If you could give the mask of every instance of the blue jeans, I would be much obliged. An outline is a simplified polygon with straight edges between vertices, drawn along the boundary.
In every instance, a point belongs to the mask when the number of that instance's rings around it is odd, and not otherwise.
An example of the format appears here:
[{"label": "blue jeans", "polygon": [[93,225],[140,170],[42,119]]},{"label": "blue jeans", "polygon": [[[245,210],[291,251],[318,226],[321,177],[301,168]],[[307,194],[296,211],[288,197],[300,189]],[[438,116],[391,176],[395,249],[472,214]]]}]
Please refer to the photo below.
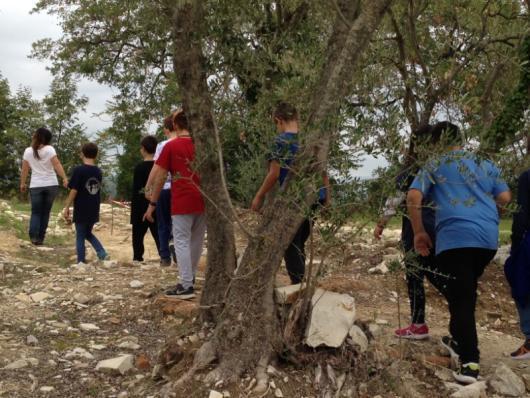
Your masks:
[{"label": "blue jeans", "polygon": [[100,259],[104,259],[107,257],[107,253],[100,242],[95,236],[92,232],[93,227],[95,223],[75,223],[76,233],[76,240],[77,262],[85,262],[85,240],[88,240],[95,250],[98,258]]},{"label": "blue jeans", "polygon": [[522,305],[516,301],[516,305],[518,312],[520,320],[520,324],[521,332],[525,335],[526,339],[530,339],[530,300],[529,298],[525,304],[526,305]]},{"label": "blue jeans", "polygon": [[169,248],[169,241],[172,237],[171,203],[171,189],[163,189],[160,194],[156,208],[156,216],[158,229],[159,249],[159,254],[161,259],[169,260],[171,256]]},{"label": "blue jeans", "polygon": [[54,199],[57,195],[59,188],[58,186],[50,186],[46,187],[29,188],[31,204],[31,215],[29,229],[29,234],[30,240],[34,243],[42,243],[44,240]]}]

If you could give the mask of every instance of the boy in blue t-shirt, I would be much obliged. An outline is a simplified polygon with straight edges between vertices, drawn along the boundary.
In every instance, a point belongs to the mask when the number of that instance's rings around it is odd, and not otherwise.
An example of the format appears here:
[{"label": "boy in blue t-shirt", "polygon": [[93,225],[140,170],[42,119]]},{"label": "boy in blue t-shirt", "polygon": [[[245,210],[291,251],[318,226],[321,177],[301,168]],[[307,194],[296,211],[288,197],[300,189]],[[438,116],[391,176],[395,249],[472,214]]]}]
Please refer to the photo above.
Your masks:
[{"label": "boy in blue t-shirt", "polygon": [[99,221],[100,201],[100,195],[102,179],[102,171],[94,164],[99,150],[95,143],[85,143],[81,149],[81,158],[84,164],[74,168],[71,178],[68,185],[70,192],[66,200],[64,211],[63,211],[65,219],[70,219],[70,206],[73,202],[74,209],[73,214],[73,220],[76,230],[76,242],[77,260],[78,264],[86,263],[85,252],[85,240],[88,240],[95,249],[98,259],[103,260],[108,258],[107,254],[101,243],[92,232],[94,224]]},{"label": "boy in blue t-shirt", "polygon": [[511,198],[509,190],[494,164],[462,149],[462,139],[458,127],[448,122],[442,122],[435,125],[433,129],[441,136],[441,141],[448,146],[446,152],[426,165],[415,178],[409,189],[407,200],[408,209],[414,233],[414,248],[421,256],[428,256],[434,244],[425,230],[422,218],[422,198],[430,194],[435,205],[436,217],[435,231],[436,235],[436,269],[444,283],[440,288],[448,302],[450,314],[450,323],[449,328],[451,335],[442,337],[442,343],[449,351],[454,359],[459,359],[460,367],[453,375],[457,381],[468,384],[477,381],[479,370],[479,354],[475,318],[475,308],[477,297],[477,283],[485,268],[494,257],[498,244],[498,227],[499,219],[498,208],[507,204]]},{"label": "boy in blue t-shirt", "polygon": [[[255,211],[259,210],[266,194],[278,183],[282,187],[299,148],[298,137],[299,128],[298,113],[295,107],[285,102],[280,102],[276,107],[273,116],[279,134],[276,138],[271,152],[268,157],[269,165],[268,173],[252,202],[251,209]],[[305,243],[309,236],[313,218],[306,218],[300,226],[284,255],[287,270],[292,284],[297,284],[302,282],[305,272]],[[329,178],[325,173],[323,177],[323,186],[319,191],[318,202],[313,205],[311,210],[315,211],[319,205],[327,207],[330,203]]]}]

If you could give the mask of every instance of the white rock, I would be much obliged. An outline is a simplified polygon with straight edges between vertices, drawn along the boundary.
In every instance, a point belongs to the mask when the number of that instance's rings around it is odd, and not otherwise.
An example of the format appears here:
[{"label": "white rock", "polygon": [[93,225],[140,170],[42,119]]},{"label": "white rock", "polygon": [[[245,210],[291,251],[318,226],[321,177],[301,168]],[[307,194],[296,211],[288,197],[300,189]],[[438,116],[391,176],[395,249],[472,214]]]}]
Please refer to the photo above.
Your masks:
[{"label": "white rock", "polygon": [[355,319],[355,303],[354,298],[346,294],[341,294],[317,289],[312,299],[312,307],[310,320],[306,332],[306,344],[312,347],[317,347],[322,345],[332,347],[339,347],[344,341]]},{"label": "white rock", "polygon": [[117,357],[101,361],[96,365],[96,370],[99,371],[114,373],[119,373],[123,375],[134,367],[133,360],[133,355],[128,354]]},{"label": "white rock", "polygon": [[129,286],[134,289],[139,289],[143,287],[144,285],[144,283],[138,280],[134,280],[129,283]]},{"label": "white rock", "polygon": [[504,265],[506,261],[510,254],[510,245],[503,245],[498,248],[498,249],[494,258],[493,261],[497,263],[497,264]]},{"label": "white rock", "polygon": [[513,372],[506,364],[502,363],[496,368],[493,376],[490,380],[490,384],[493,390],[498,394],[513,397],[519,397],[523,395],[526,391],[525,384],[522,379]]},{"label": "white rock", "polygon": [[30,358],[26,358],[27,362],[32,366],[38,366],[39,364],[39,360],[36,358],[28,357]]},{"label": "white rock", "polygon": [[361,353],[365,352],[367,350],[368,346],[368,339],[364,332],[357,325],[353,325],[350,329],[348,333],[354,345],[358,346]]},{"label": "white rock", "polygon": [[66,353],[65,358],[68,359],[79,358],[91,360],[95,357],[89,352],[83,348],[77,347],[72,350]]},{"label": "white rock", "polygon": [[44,393],[46,393],[54,391],[56,389],[52,386],[44,386],[40,388],[40,391]]},{"label": "white rock", "polygon": [[188,341],[189,339],[190,343],[194,344],[199,342],[200,341],[199,337],[195,334],[188,336]]},{"label": "white rock", "polygon": [[87,296],[81,293],[78,293],[74,295],[73,300],[78,303],[83,304],[87,304],[90,300],[91,299]]},{"label": "white rock", "polygon": [[377,320],[375,321],[377,325],[387,325],[389,324],[388,320],[380,318],[377,318],[379,319],[375,319]]},{"label": "white rock", "polygon": [[89,323],[81,323],[79,326],[81,330],[86,331],[95,331],[100,329],[97,325]]},{"label": "white rock", "polygon": [[219,392],[214,390],[210,390],[209,397],[207,398],[223,398],[223,394]]},{"label": "white rock", "polygon": [[368,269],[368,272],[371,274],[378,274],[383,275],[387,273],[388,273],[389,270],[385,262],[383,261],[378,265],[374,267]]},{"label": "white rock", "polygon": [[31,303],[32,301],[32,299],[26,294],[24,293],[20,293],[16,295],[15,298],[20,301],[26,303]]},{"label": "white rock", "polygon": [[31,335],[28,335],[26,339],[26,343],[29,345],[34,345],[38,344],[38,340],[35,336]]},{"label": "white rock", "polygon": [[118,266],[118,262],[113,260],[104,260],[103,263],[103,267],[108,268],[114,268]]},{"label": "white rock", "polygon": [[276,388],[275,392],[274,393],[275,397],[278,398],[283,398],[284,396],[281,390],[282,389]]},{"label": "white rock", "polygon": [[141,348],[141,347],[139,344],[135,343],[132,341],[124,341],[117,346],[120,348],[129,349],[133,350],[137,350]]},{"label": "white rock", "polygon": [[381,335],[382,334],[382,330],[380,326],[374,323],[370,323],[368,326],[368,328],[373,337],[377,337]]},{"label": "white rock", "polygon": [[22,359],[19,359],[9,364],[2,369],[9,370],[14,370],[24,368],[28,366],[29,364],[26,360]]},{"label": "white rock", "polygon": [[459,386],[459,389],[457,391],[450,395],[450,398],[486,398],[486,389],[487,387],[485,382],[481,381],[482,382],[478,382],[465,386],[466,387]]},{"label": "white rock", "polygon": [[296,284],[292,285],[285,286],[274,288],[274,295],[276,303],[281,304],[290,304],[294,302],[298,296],[299,292],[300,292],[301,284]]},{"label": "white rock", "polygon": [[101,344],[91,344],[90,347],[91,349],[99,351],[103,350],[108,346]]}]

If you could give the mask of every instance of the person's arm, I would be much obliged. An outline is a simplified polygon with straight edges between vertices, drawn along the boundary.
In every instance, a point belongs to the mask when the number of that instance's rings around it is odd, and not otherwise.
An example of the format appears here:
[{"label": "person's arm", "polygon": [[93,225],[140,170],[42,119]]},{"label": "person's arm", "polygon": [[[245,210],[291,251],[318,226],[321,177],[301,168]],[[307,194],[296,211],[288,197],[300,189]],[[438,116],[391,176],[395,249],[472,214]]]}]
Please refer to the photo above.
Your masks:
[{"label": "person's arm", "polygon": [[257,211],[261,208],[263,200],[265,196],[274,186],[277,182],[280,175],[280,163],[276,160],[271,160],[269,164],[269,169],[267,174],[261,186],[255,196],[252,202],[251,206],[251,210]]},{"label": "person's arm", "polygon": [[68,188],[68,179],[62,165],[57,156],[53,156],[55,157],[52,157],[51,162],[54,168],[57,173],[62,179],[64,188]]},{"label": "person's arm", "polygon": [[373,233],[376,240],[380,240],[384,229],[386,226],[389,220],[397,214],[397,208],[405,201],[406,197],[404,192],[400,192],[395,196],[391,197],[386,200],[383,209],[382,215],[378,221],[375,228]]},{"label": "person's arm", "polygon": [[24,160],[22,162],[22,166],[20,178],[20,190],[21,192],[25,192],[27,188],[27,186],[26,182],[28,177],[30,166],[28,161]]},{"label": "person's arm", "polygon": [[152,181],[152,189],[150,197],[149,196],[150,203],[145,214],[144,215],[143,219],[150,222],[154,222],[153,214],[155,210],[156,203],[160,195],[162,189],[167,177],[168,170],[156,164],[152,167],[151,173],[153,174]]},{"label": "person's arm", "polygon": [[70,207],[73,203],[77,194],[78,191],[75,189],[71,189],[69,193],[65,202],[65,206],[63,210],[63,215],[66,220],[70,220]]},{"label": "person's arm", "polygon": [[433,246],[432,242],[424,227],[422,217],[422,207],[423,193],[417,189],[413,188],[408,191],[407,198],[407,208],[414,234],[414,247],[416,252],[423,256],[428,256],[430,251]]}]

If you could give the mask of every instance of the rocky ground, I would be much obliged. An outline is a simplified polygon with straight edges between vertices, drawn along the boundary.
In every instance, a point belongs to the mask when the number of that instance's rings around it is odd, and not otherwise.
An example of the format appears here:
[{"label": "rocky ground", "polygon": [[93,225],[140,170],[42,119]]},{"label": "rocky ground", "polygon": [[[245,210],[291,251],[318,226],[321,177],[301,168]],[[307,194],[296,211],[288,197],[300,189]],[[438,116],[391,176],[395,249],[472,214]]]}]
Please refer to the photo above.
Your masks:
[{"label": "rocky ground", "polygon": [[[0,397],[159,397],[167,380],[189,368],[194,352],[209,335],[208,325],[200,325],[196,319],[198,300],[184,301],[164,299],[160,294],[165,287],[175,283],[176,269],[159,267],[153,242],[147,237],[146,263],[133,266],[127,208],[104,206],[96,233],[111,256],[111,261],[96,263],[81,270],[70,267],[76,262],[72,228],[54,217],[50,225],[49,245],[33,247],[20,232],[29,217],[26,213],[14,210],[5,202],[0,202],[1,215],[0,238]],[[387,231],[382,243],[373,243],[366,230],[364,235],[350,240],[323,259],[319,252],[316,261],[323,261],[321,288],[353,297],[355,322],[360,327],[357,336],[368,336],[369,344],[358,343],[353,351],[344,345],[334,350],[308,350],[309,361],[297,366],[290,363],[276,362],[268,369],[269,383],[264,393],[257,395],[249,394],[255,383],[251,375],[238,386],[224,386],[222,382],[209,387],[196,379],[174,396],[201,397],[241,396],[286,397],[438,397],[527,396],[526,385],[530,386],[530,362],[513,362],[507,354],[521,343],[515,310],[500,265],[492,262],[480,283],[477,314],[484,382],[465,391],[452,383],[448,360],[441,352],[437,342],[446,331],[448,316],[444,300],[428,286],[428,319],[433,338],[424,342],[399,342],[392,337],[393,329],[407,321],[408,307],[403,274],[386,269],[398,253],[396,231]],[[198,283],[201,289],[205,258],[202,258]],[[282,270],[277,285],[285,285],[288,279]]]}]

